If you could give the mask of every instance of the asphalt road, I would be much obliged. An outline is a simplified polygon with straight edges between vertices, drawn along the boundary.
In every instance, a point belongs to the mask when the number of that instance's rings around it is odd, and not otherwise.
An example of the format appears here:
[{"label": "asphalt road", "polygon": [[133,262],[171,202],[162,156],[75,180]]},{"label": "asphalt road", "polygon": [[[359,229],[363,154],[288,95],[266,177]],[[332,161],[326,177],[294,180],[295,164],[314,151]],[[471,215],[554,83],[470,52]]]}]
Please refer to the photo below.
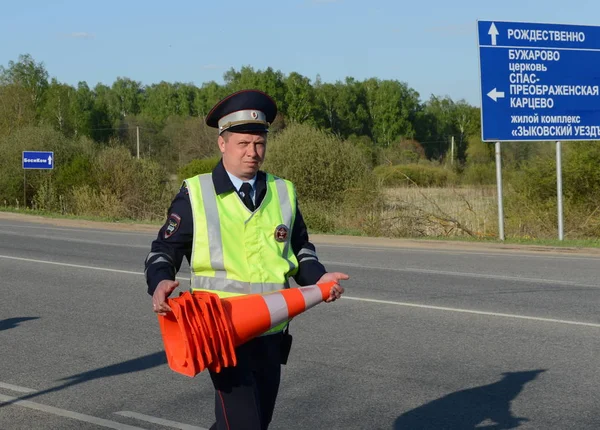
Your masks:
[{"label": "asphalt road", "polygon": [[[284,369],[281,392],[271,429],[591,429],[600,429],[600,256],[580,253],[556,253],[441,244],[430,246],[402,242],[353,239],[335,243],[321,238],[318,242],[319,254],[330,270],[345,271],[353,278],[344,284],[347,292],[342,300],[313,308],[293,321],[294,347],[289,364]],[[206,371],[192,379],[173,372],[167,367],[157,324],[143,278],[143,263],[154,233],[121,227],[119,231],[39,224],[0,216],[0,429],[206,429],[213,423],[213,391]],[[183,284],[189,276],[187,267],[180,272]]]}]

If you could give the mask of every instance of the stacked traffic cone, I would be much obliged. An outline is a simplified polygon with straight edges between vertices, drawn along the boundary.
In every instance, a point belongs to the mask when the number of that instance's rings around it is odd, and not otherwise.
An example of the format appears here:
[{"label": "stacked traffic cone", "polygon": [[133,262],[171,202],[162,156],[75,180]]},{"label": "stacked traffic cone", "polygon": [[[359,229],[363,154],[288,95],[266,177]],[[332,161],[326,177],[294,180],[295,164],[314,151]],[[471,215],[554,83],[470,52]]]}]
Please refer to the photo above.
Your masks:
[{"label": "stacked traffic cone", "polygon": [[175,298],[166,299],[172,311],[165,316],[159,316],[159,323],[169,366],[174,371],[192,377],[206,369],[219,372],[226,367],[234,367],[237,363],[235,351],[236,347],[307,310],[328,298],[335,282],[331,282],[306,287],[292,288],[266,294],[253,294],[220,299],[216,294],[208,292],[186,292]]}]

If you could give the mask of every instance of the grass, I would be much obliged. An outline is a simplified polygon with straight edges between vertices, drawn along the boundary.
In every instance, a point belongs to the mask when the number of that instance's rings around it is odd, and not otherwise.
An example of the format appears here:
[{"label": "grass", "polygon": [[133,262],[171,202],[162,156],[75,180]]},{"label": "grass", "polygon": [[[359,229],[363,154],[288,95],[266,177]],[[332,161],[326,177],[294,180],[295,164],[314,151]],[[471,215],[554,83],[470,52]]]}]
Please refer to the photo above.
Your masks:
[{"label": "grass", "polygon": [[466,236],[456,236],[454,237],[438,237],[416,238],[416,240],[433,240],[446,241],[450,240],[454,241],[480,243],[483,242],[487,243],[508,244],[549,247],[564,248],[600,248],[600,239],[566,239],[562,240],[556,239],[543,239],[512,237],[505,237],[504,242],[497,237],[493,238],[477,238]]},{"label": "grass", "polygon": [[426,188],[416,187],[388,188],[383,192],[387,203],[383,217],[391,222],[390,228],[400,230],[404,229],[402,224],[409,222],[420,235],[429,237],[472,236],[480,238],[489,238],[497,236],[498,227],[497,204],[497,195],[494,187],[467,187]]},{"label": "grass", "polygon": [[[600,248],[600,238],[582,238],[558,240],[558,230],[554,238],[549,238],[547,232],[544,238],[537,238],[530,235],[518,236],[510,233],[518,230],[511,227],[505,218],[505,230],[506,236],[504,241],[498,240],[498,224],[497,197],[495,185],[485,187],[464,187],[430,188],[414,187],[388,188],[384,190],[385,203],[379,215],[380,225],[370,236],[381,236],[422,240],[435,240],[508,244],[565,248]],[[146,221],[123,218],[116,218],[93,216],[76,216],[37,210],[0,206],[0,211],[35,215],[49,218],[70,219],[131,224],[161,225],[162,221]],[[352,218],[353,223],[343,221],[327,234],[351,236],[367,236],[363,224]],[[317,229],[311,227],[311,233],[318,233]]]}]

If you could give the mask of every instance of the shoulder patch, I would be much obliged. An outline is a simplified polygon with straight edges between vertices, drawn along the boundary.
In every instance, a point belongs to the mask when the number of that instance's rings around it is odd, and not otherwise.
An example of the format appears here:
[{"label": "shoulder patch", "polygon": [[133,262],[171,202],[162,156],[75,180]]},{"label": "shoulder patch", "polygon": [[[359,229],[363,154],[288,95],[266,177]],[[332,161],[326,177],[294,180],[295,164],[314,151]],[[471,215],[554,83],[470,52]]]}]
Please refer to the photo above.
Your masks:
[{"label": "shoulder patch", "polygon": [[175,213],[171,213],[169,217],[167,222],[167,226],[164,232],[164,238],[167,239],[171,237],[178,229],[180,225],[181,221],[181,217],[177,214]]}]

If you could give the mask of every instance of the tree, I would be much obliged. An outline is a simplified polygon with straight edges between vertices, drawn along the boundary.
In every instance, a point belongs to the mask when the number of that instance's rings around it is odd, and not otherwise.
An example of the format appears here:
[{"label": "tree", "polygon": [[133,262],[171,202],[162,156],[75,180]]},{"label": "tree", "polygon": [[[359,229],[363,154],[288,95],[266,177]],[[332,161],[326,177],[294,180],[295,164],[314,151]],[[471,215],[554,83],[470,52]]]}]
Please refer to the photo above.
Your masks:
[{"label": "tree", "polygon": [[12,84],[0,85],[0,136],[7,136],[16,130],[25,126],[32,125],[35,121],[35,108],[32,99],[26,89],[18,85]]},{"label": "tree", "polygon": [[432,95],[428,101],[424,104],[423,109],[420,115],[420,125],[424,127],[419,130],[418,139],[424,147],[429,158],[441,158],[446,154],[449,148],[451,136],[457,135],[456,123],[454,117],[454,102],[448,97],[442,98]]},{"label": "tree", "polygon": [[227,95],[227,91],[225,87],[221,86],[213,81],[203,84],[200,88],[195,90],[194,105],[194,111],[200,116],[204,118],[216,103]]},{"label": "tree", "polygon": [[270,66],[264,71],[255,71],[251,66],[243,66],[239,72],[232,68],[224,74],[224,79],[228,92],[233,92],[246,89],[254,89],[262,91],[268,94],[274,99],[278,106],[278,110],[285,114],[286,112],[286,90],[283,73],[280,71],[274,71]]},{"label": "tree", "polygon": [[366,94],[362,84],[351,77],[347,77],[344,82],[336,82],[335,87],[338,93],[334,100],[335,107],[339,121],[339,130],[342,137],[346,138],[351,135],[369,135],[371,126],[370,119],[366,105]]},{"label": "tree", "polygon": [[20,55],[18,62],[9,61],[7,69],[0,65],[0,85],[15,85],[25,89],[31,99],[33,107],[38,114],[41,111],[44,93],[48,87],[48,73],[42,63],[36,63],[30,54]]},{"label": "tree", "polygon": [[72,117],[73,110],[71,106],[75,102],[76,96],[76,92],[74,88],[68,85],[59,83],[54,77],[50,85],[46,91],[46,100],[42,114],[43,121],[51,125],[66,136],[72,136],[75,130],[74,121]]},{"label": "tree", "polygon": [[[419,130],[418,137],[423,142],[429,156],[437,158],[447,153],[452,137],[455,138],[457,157],[460,161],[465,161],[468,138],[480,134],[480,118],[479,109],[471,106],[463,100],[455,102],[449,97],[437,97],[432,95],[429,101],[425,103],[419,118]],[[427,135],[424,139],[423,132]]]},{"label": "tree", "polygon": [[150,118],[155,122],[159,124],[164,124],[165,120],[171,115],[177,114],[177,96],[176,89],[172,84],[162,81],[160,83],[151,85],[145,89],[145,99],[142,111],[143,115]]},{"label": "tree", "polygon": [[195,106],[196,88],[193,84],[189,84],[175,83],[175,89],[177,101],[176,109],[177,115],[184,116],[197,116],[198,114]]},{"label": "tree", "polygon": [[161,159],[166,160],[174,167],[180,168],[195,159],[203,159],[214,156],[219,154],[217,143],[217,138],[218,134],[216,130],[207,126],[203,121],[193,117],[186,118],[173,116],[168,118],[162,131],[162,135],[165,140],[165,145]]},{"label": "tree", "polygon": [[129,115],[136,115],[140,113],[143,90],[141,83],[127,78],[118,77],[116,81],[113,84],[111,89],[112,91],[110,99],[112,103],[110,105],[113,116],[123,119]]},{"label": "tree", "polygon": [[309,79],[293,71],[286,79],[285,83],[287,90],[285,97],[287,108],[287,116],[290,121],[295,123],[314,122],[314,118],[315,90],[311,85]]},{"label": "tree", "polygon": [[117,118],[112,119],[110,106],[111,102],[111,91],[109,87],[100,83],[94,87],[94,104],[91,117],[90,119],[91,123],[92,138],[97,141],[106,142],[114,135],[113,124],[117,122]]},{"label": "tree", "polygon": [[71,104],[71,117],[73,118],[74,136],[93,136],[92,125],[92,120],[94,113],[94,94],[89,88],[86,82],[79,82],[77,88],[73,102]]},{"label": "tree", "polygon": [[419,96],[417,92],[409,88],[406,84],[393,80],[380,81],[374,78],[366,81],[365,86],[368,112],[372,122],[372,132],[374,140],[380,144],[388,146],[399,137],[413,138],[415,133],[414,123],[419,105]]},{"label": "tree", "polygon": [[457,156],[459,160],[464,161],[466,157],[466,151],[468,144],[468,140],[469,136],[480,135],[480,116],[479,109],[469,105],[466,101],[461,100],[454,104],[453,116],[454,123],[458,132],[457,147]]},{"label": "tree", "polygon": [[339,117],[337,110],[337,102],[338,92],[336,87],[334,84],[321,82],[320,76],[317,76],[315,84],[315,97],[317,104],[317,108],[316,121],[318,125],[323,126],[338,136],[341,136],[341,131]]}]

